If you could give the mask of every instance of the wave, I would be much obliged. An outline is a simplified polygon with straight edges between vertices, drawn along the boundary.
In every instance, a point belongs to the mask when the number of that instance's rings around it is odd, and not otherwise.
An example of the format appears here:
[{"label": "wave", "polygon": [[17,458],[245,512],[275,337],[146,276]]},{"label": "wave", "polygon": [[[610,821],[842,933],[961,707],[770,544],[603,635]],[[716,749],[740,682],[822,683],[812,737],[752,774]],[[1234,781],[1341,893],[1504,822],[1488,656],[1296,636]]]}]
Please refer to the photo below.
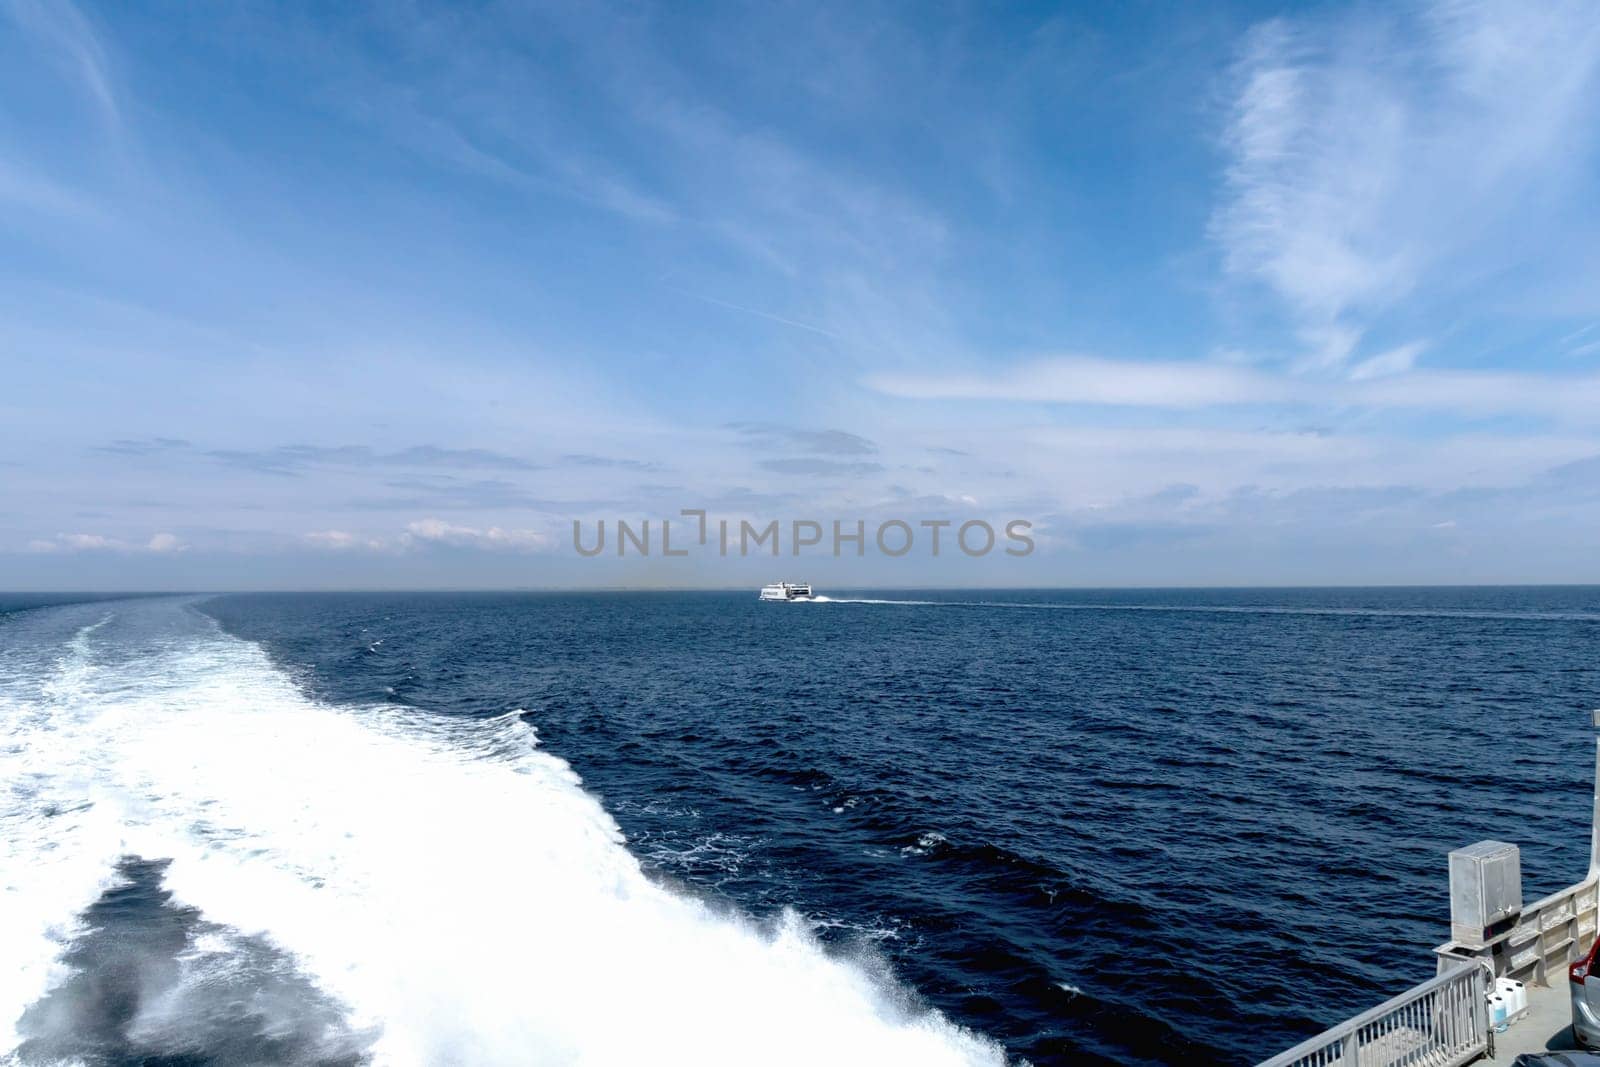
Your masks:
[{"label": "wave", "polygon": [[973,601],[969,602],[941,602],[973,607],[1070,610],[1313,616],[1401,618],[1479,619],[1483,620],[1600,622],[1600,612],[1512,610],[1286,606],[1280,605],[1132,604],[1039,602]]},{"label": "wave", "polygon": [[861,604],[1106,612],[1201,613],[1227,614],[1396,618],[1426,618],[1476,620],[1588,622],[1600,623],[1600,612],[1519,610],[1337,607],[1267,605],[1076,603],[1053,601],[939,600],[815,596],[809,600],[796,602]]},{"label": "wave", "polygon": [[[841,958],[824,951],[807,921],[791,911],[767,926],[672,891],[646,878],[615,823],[565,762],[539,748],[535,731],[517,711],[488,721],[436,716],[399,706],[337,707],[310,700],[256,645],[230,637],[190,610],[165,605],[189,619],[183,634],[119,650],[116,625],[85,626],[66,644],[45,685],[13,668],[0,681],[0,880],[7,904],[0,922],[0,1058],[15,1057],[48,1021],[29,1008],[73,977],[64,949],[85,936],[84,911],[128,880],[128,856],[164,862],[159,883],[175,902],[203,918],[204,944],[190,944],[161,988],[144,989],[124,1036],[183,1049],[185,1004],[198,1011],[217,973],[240,973],[242,945],[281,970],[286,963],[345,1014],[320,1055],[397,1064],[469,1063],[1003,1063],[1002,1050],[923,1006],[869,957]],[[260,1027],[295,1013],[280,980]]]}]

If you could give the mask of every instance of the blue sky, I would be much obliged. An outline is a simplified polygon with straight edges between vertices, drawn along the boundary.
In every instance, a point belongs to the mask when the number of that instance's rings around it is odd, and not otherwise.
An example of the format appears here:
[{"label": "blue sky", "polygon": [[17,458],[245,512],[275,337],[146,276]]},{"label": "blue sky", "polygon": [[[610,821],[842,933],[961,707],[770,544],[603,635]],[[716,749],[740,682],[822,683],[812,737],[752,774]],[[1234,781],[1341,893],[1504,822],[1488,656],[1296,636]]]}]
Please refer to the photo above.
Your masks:
[{"label": "blue sky", "polygon": [[571,522],[672,517],[687,507],[734,519],[1029,519],[1039,548],[1023,560],[905,557],[789,562],[822,583],[1030,585],[1600,581],[1594,545],[1600,509],[1600,23],[1587,3],[1256,4],[956,5],[151,5],[0,1],[0,588],[185,588],[743,584],[776,576],[772,559],[581,559],[571,549]]}]

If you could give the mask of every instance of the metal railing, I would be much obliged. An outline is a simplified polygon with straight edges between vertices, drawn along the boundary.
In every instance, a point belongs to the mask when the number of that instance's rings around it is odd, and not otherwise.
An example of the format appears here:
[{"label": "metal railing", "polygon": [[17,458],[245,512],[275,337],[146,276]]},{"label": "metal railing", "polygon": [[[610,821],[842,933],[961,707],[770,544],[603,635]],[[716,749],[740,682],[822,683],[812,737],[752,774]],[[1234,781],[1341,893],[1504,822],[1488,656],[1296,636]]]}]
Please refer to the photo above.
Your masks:
[{"label": "metal railing", "polygon": [[1439,1067],[1456,1067],[1493,1050],[1486,998],[1492,979],[1488,966],[1470,962],[1454,968],[1263,1063],[1259,1067]]}]

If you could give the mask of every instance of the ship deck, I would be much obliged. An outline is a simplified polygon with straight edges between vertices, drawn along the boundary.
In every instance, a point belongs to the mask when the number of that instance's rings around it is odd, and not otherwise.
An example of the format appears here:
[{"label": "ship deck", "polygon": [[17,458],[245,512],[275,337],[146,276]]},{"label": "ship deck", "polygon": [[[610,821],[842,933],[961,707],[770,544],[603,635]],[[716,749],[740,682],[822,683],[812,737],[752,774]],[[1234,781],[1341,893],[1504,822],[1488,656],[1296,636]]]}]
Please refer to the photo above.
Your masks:
[{"label": "ship deck", "polygon": [[1564,974],[1560,985],[1544,987],[1531,985],[1527,986],[1529,1005],[1527,1013],[1503,1032],[1494,1035],[1495,1051],[1493,1056],[1480,1059],[1479,1063],[1510,1064],[1519,1054],[1577,1050],[1571,1031],[1570,996]]}]

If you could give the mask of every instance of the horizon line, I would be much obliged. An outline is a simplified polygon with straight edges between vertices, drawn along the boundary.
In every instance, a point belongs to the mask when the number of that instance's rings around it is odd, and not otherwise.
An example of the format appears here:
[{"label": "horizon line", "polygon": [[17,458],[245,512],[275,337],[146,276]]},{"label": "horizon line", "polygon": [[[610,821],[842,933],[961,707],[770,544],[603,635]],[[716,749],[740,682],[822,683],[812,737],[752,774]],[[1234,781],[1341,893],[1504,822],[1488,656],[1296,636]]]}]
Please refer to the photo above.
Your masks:
[{"label": "horizon line", "polygon": [[[213,596],[268,594],[373,594],[394,593],[427,594],[494,593],[613,593],[748,592],[752,586],[740,585],[659,586],[631,585],[577,586],[436,586],[350,587],[163,589],[0,589],[0,596]],[[1573,589],[1600,588],[1600,581],[1546,582],[1506,582],[1419,583],[1401,582],[1337,583],[1187,584],[1113,585],[920,585],[890,584],[878,585],[843,585],[832,588],[839,592],[882,591],[959,592],[997,590],[1018,592],[1225,591],[1416,589],[1421,590],[1474,589]]]}]

